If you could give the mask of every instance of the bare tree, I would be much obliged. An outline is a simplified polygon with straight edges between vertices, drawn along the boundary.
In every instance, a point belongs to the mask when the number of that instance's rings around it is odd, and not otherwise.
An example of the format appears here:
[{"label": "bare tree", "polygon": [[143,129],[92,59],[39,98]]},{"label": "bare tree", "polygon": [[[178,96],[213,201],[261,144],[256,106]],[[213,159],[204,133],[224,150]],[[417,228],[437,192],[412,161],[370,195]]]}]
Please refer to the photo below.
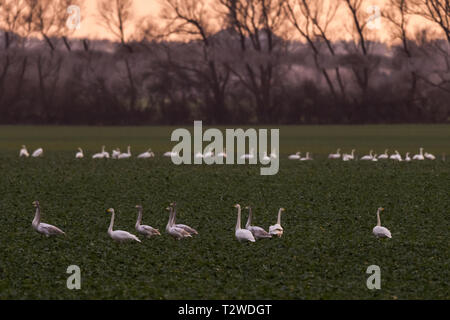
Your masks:
[{"label": "bare tree", "polygon": [[434,23],[438,25],[444,33],[446,37],[448,42],[450,42],[450,0],[413,0],[412,3],[415,7],[411,9],[415,14],[419,15]]}]

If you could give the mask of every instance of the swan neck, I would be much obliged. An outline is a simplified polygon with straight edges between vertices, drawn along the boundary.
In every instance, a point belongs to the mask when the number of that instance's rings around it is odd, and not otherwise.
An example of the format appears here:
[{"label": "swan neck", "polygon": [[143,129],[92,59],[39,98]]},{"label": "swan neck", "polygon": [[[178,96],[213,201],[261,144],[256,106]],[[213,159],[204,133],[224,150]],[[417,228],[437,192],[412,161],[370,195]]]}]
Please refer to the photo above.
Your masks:
[{"label": "swan neck", "polygon": [[281,225],[281,214],[282,210],[280,209],[279,209],[277,221],[277,224]]},{"label": "swan neck", "polygon": [[36,208],[35,216],[32,223],[34,225],[38,225],[40,222],[41,215],[40,211],[40,207],[38,205]]},{"label": "swan neck", "polygon": [[379,209],[377,212],[377,226],[381,226],[381,223]]},{"label": "swan neck", "polygon": [[238,215],[237,219],[236,230],[242,229],[241,228],[241,209],[242,208],[238,207]]},{"label": "swan neck", "polygon": [[115,217],[115,213],[113,210],[112,212],[110,224],[108,229],[108,233],[112,233],[113,229],[114,221]]},{"label": "swan neck", "polygon": [[167,224],[166,229],[169,229],[171,227],[172,219],[172,214],[173,210],[171,206],[170,208],[169,219]]},{"label": "swan neck", "polygon": [[250,226],[251,226],[252,214],[252,210],[250,206],[249,208],[249,214],[248,219],[246,224],[246,228]]},{"label": "swan neck", "polygon": [[136,228],[137,228],[141,225],[142,217],[143,210],[144,209],[140,208],[138,210],[138,216],[136,224]]}]

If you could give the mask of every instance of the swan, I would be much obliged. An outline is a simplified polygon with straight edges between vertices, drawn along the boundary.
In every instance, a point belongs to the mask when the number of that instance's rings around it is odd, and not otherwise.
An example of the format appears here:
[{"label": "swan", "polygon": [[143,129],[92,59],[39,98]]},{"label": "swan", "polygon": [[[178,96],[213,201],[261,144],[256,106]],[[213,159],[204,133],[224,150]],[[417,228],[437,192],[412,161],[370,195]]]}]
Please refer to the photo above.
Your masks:
[{"label": "swan", "polygon": [[389,158],[393,160],[402,161],[402,158],[400,154],[397,150],[395,150],[395,154],[392,154]]},{"label": "swan", "polygon": [[385,210],[384,209],[384,208],[379,207],[377,211],[377,224],[373,229],[373,234],[378,238],[392,238],[391,233],[387,228],[381,226],[380,216],[380,212]]},{"label": "swan", "polygon": [[388,159],[389,157],[388,153],[388,149],[385,149],[384,154],[380,154],[378,157],[378,159]]},{"label": "swan", "polygon": [[373,150],[370,150],[369,155],[366,155],[360,158],[362,159],[359,160],[372,160],[373,158]]},{"label": "swan", "polygon": [[267,153],[268,152],[264,152],[262,159],[265,163],[266,162],[271,161],[271,157],[268,156]]},{"label": "swan", "polygon": [[36,158],[39,157],[43,156],[43,149],[41,148],[36,149],[32,154],[32,157]]},{"label": "swan", "polygon": [[141,225],[142,217],[143,213],[143,209],[142,205],[136,205],[136,207],[138,210],[138,216],[137,221],[135,227],[136,229],[139,233],[148,237],[159,235],[161,235],[159,231],[159,230],[147,225]]},{"label": "swan", "polygon": [[340,153],[341,149],[337,149],[337,152],[334,154],[329,154],[328,158],[331,159],[338,159],[342,156],[341,155]]},{"label": "swan", "polygon": [[245,154],[241,155],[240,159],[253,159],[254,157],[254,153],[253,155],[254,149],[252,148],[251,147],[250,152],[249,154]]},{"label": "swan", "polygon": [[94,159],[101,159],[105,158],[105,146],[102,146],[102,152],[94,154],[92,157]]},{"label": "swan", "polygon": [[36,209],[35,216],[32,222],[32,227],[38,232],[45,235],[47,237],[54,235],[65,234],[63,231],[55,226],[49,224],[43,223],[40,222],[41,216],[40,206],[39,201],[35,201],[32,203]]},{"label": "swan", "polygon": [[405,156],[405,161],[410,162],[411,161],[411,157],[409,156],[410,154],[410,152],[407,152]]},{"label": "swan", "polygon": [[377,154],[374,154],[372,159],[371,160],[371,161],[376,162],[378,161],[377,156]]},{"label": "swan", "polygon": [[276,224],[269,227],[269,233],[272,235],[277,235],[275,236],[281,237],[284,231],[282,227],[281,226],[281,212],[285,211],[285,209],[284,208],[280,208],[278,214],[277,222]]},{"label": "swan", "polygon": [[238,209],[237,224],[236,222],[235,232],[235,236],[238,241],[243,242],[241,241],[246,241],[255,242],[255,239],[251,231],[246,229],[241,229],[241,206],[237,203],[234,207]]},{"label": "swan", "polygon": [[276,159],[277,157],[276,149],[274,148],[273,148],[271,153],[270,156],[271,158]]},{"label": "swan", "polygon": [[352,150],[351,154],[343,154],[342,157],[343,161],[355,160],[354,159],[354,155],[355,149],[352,149]]},{"label": "swan", "polygon": [[111,221],[108,229],[108,233],[112,239],[118,241],[118,242],[133,241],[142,242],[136,236],[126,231],[120,230],[113,230],[114,220],[115,216],[115,212],[113,208],[111,208],[106,211],[111,214]]},{"label": "swan", "polygon": [[127,148],[127,153],[121,153],[118,157],[118,159],[126,159],[131,158],[131,148],[129,145]]},{"label": "swan", "polygon": [[218,157],[225,158],[227,157],[226,150],[225,148],[223,151],[218,153],[217,156]]},{"label": "swan", "polygon": [[22,145],[22,147],[20,151],[19,157],[28,157],[30,156],[28,151],[25,145]]},{"label": "swan", "polygon": [[139,154],[137,158],[143,159],[144,158],[151,158],[155,156],[151,149],[148,149],[146,152]]},{"label": "swan", "polygon": [[75,159],[79,159],[84,158],[84,154],[82,149],[80,148],[78,148],[78,152],[77,152],[75,157],[77,158]]},{"label": "swan", "polygon": [[176,202],[171,203],[171,205],[173,209],[173,212],[172,225],[178,228],[180,228],[184,230],[190,234],[190,235],[194,234],[197,235],[198,233],[196,230],[186,225],[182,224],[176,224]]},{"label": "swan", "polygon": [[288,159],[293,160],[299,160],[301,157],[301,152],[297,152],[294,154],[292,154],[288,156]]},{"label": "swan", "polygon": [[424,157],[427,159],[431,160],[435,160],[436,158],[433,154],[426,152],[425,151]]},{"label": "swan", "polygon": [[413,156],[413,160],[423,160],[425,159],[423,155],[423,149],[422,146],[420,149],[420,153]]},{"label": "swan", "polygon": [[173,224],[173,208],[174,207],[170,206],[165,209],[170,211],[169,215],[169,219],[167,224],[166,227],[166,232],[173,237],[178,240],[188,237],[192,237],[188,232],[181,228],[175,227]]},{"label": "swan", "polygon": [[112,151],[112,156],[111,154],[112,159],[117,159],[118,157],[121,153],[120,148],[117,148]]},{"label": "swan", "polygon": [[169,151],[167,152],[166,152],[162,155],[165,157],[178,157],[178,152]]},{"label": "swan", "polygon": [[271,238],[273,236],[270,234],[262,228],[257,226],[253,226],[251,225],[252,221],[252,210],[250,206],[244,207],[249,210],[249,214],[247,222],[245,228],[251,232],[256,240],[267,238]]},{"label": "swan", "polygon": [[300,161],[309,161],[314,160],[310,157],[310,153],[308,151],[306,154],[306,157],[300,158]]}]

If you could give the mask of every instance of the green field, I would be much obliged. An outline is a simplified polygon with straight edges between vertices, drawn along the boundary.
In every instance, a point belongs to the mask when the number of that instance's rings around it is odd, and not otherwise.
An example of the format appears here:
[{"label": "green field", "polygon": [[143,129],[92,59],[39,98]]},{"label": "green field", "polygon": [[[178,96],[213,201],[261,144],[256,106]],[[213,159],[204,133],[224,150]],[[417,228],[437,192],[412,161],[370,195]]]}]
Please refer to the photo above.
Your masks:
[{"label": "green field", "polygon": [[[450,126],[322,126],[280,127],[282,161],[276,176],[259,176],[260,165],[175,166],[160,154],[171,149],[170,135],[172,127],[95,128],[83,127],[0,127],[0,299],[449,299],[449,266],[450,160],[442,161],[442,155],[450,156]],[[238,243],[234,236],[236,217],[235,203],[253,206],[255,224],[266,228],[275,223],[278,207],[287,208],[281,222],[286,232],[281,239],[262,240],[254,243]],[[326,155],[339,147],[349,152],[354,147],[360,156],[372,148],[380,154],[386,148],[415,154],[421,146],[437,156],[437,160],[409,163],[388,161],[375,163],[359,161],[349,162],[327,160]],[[142,239],[142,243],[116,244],[107,234],[110,218],[105,209],[116,208],[116,228],[133,232],[137,214],[134,206],[139,203],[144,206],[144,222],[163,231],[161,238]],[[86,155],[98,152],[103,144],[110,150],[117,146],[124,150],[129,143],[135,155],[151,146],[158,156],[151,160],[110,160],[74,159],[76,147],[83,147]],[[176,241],[163,232],[169,215],[165,209],[172,200],[178,203],[177,221],[195,227],[200,233],[191,239]],[[67,233],[67,237],[45,238],[31,228],[35,208],[30,203],[40,200],[44,221],[60,227]],[[391,230],[393,238],[385,241],[378,240],[371,234],[376,222],[376,208],[384,206],[381,223]],[[81,290],[66,289],[67,268],[70,264],[81,267]],[[377,264],[381,269],[381,290],[368,291],[366,268]],[[46,157],[38,159],[18,159],[18,151],[23,143],[31,150],[42,146]],[[286,161],[286,155],[298,150],[313,152],[315,162]],[[243,221],[248,217],[244,209]]]}]

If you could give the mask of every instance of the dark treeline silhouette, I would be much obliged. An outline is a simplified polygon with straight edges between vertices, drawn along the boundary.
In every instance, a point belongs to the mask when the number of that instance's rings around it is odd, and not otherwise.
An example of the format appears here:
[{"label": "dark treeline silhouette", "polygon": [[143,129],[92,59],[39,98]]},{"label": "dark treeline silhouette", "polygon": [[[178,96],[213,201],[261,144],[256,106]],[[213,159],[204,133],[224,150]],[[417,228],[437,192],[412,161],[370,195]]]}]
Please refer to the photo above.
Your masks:
[{"label": "dark treeline silhouette", "polygon": [[[212,1],[184,0],[166,0],[158,26],[146,18],[135,23],[132,17],[131,0],[98,1],[99,20],[117,41],[74,39],[66,25],[68,5],[76,3],[82,6],[82,1],[54,0],[0,0],[0,124],[86,124],[93,125],[128,124],[183,124],[200,118],[209,124],[284,124],[429,123],[448,123],[450,114],[450,63],[449,2],[444,0],[390,0],[382,14],[382,22],[396,41],[393,47],[370,39],[372,32],[363,0],[216,0]],[[352,23],[351,40],[336,41],[336,34],[330,26],[343,12]],[[421,16],[432,24],[412,33],[407,27],[412,16]],[[136,31],[128,37],[133,24]]]}]

